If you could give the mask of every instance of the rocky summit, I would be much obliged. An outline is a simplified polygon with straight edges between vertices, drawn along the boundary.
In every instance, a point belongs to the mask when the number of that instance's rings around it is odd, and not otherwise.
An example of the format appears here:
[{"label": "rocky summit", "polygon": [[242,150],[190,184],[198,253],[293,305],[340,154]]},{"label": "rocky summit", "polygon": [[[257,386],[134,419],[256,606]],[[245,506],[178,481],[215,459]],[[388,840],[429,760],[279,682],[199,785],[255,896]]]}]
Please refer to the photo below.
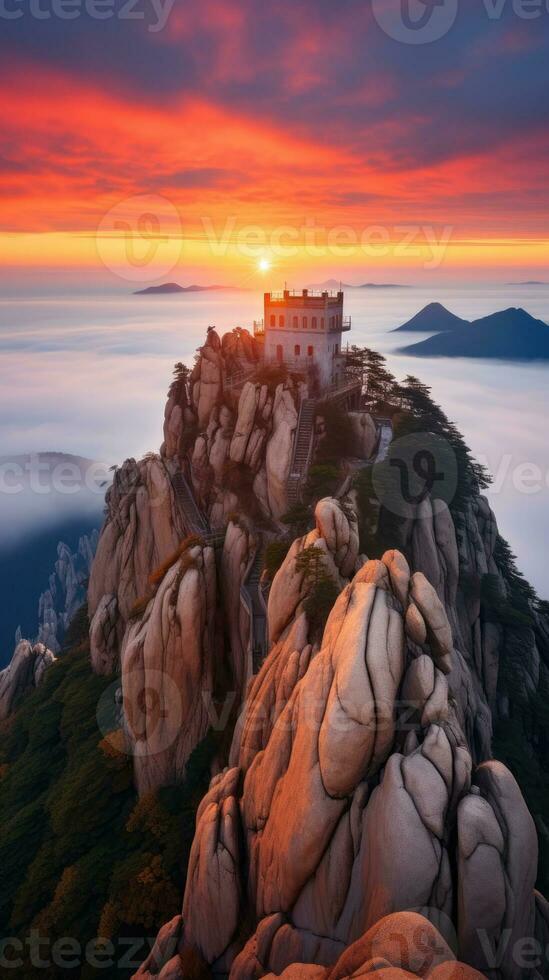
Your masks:
[{"label": "rocky summit", "polygon": [[[398,387],[373,351],[348,354],[347,375],[328,393],[311,391],[305,374],[262,363],[258,341],[241,329],[221,337],[211,328],[191,371],[177,364],[168,398],[161,452],[119,466],[107,495],[106,517],[91,569],[88,598],[90,669],[115,691],[116,713],[106,740],[109,759],[118,751],[132,760],[137,813],[147,812],[169,787],[189,786],[197,754],[213,730],[219,736],[208,768],[209,788],[184,798],[194,824],[187,843],[175,833],[171,848],[188,848],[181,891],[135,977],[177,980],[209,976],[245,980],[276,977],[333,980],[363,976],[520,980],[548,975],[542,956],[526,956],[549,945],[549,905],[535,885],[547,880],[547,832],[539,813],[546,735],[540,722],[539,696],[549,685],[549,620],[546,609],[519,574],[482,490],[486,479],[461,440],[416,378]],[[382,490],[398,442],[413,429],[418,438],[446,433],[459,464],[459,483],[451,500],[426,492],[404,513],[397,512]],[[22,643],[0,681],[0,702],[4,718],[48,666],[52,678],[60,668],[49,650]],[[118,911],[119,921],[140,921],[140,909],[154,901],[159,917],[175,886],[159,887],[149,866],[131,911]],[[100,921],[105,930],[123,900],[106,904]],[[420,407],[424,433],[413,426]]]},{"label": "rocky summit", "polygon": [[55,661],[55,655],[41,643],[33,645],[28,640],[21,640],[17,645],[10,663],[5,669],[0,672],[0,721],[4,720],[13,712],[23,696],[30,690],[38,687],[43,678],[45,672]]}]

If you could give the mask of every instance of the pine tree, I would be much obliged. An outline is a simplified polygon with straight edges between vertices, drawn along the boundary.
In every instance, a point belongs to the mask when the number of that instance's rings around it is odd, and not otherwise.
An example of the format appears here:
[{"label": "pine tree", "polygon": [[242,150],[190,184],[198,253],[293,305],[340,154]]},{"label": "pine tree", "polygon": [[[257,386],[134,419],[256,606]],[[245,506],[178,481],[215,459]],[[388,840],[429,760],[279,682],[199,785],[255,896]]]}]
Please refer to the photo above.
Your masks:
[{"label": "pine tree", "polygon": [[296,569],[304,572],[304,577],[310,592],[304,602],[304,608],[313,634],[320,638],[329,614],[339,594],[339,589],[333,578],[326,569],[324,552],[312,545],[303,550],[295,559]]},{"label": "pine tree", "polygon": [[189,368],[181,362],[177,362],[174,366],[173,375],[168,394],[169,398],[174,397],[178,404],[189,404],[189,383],[191,372]]},{"label": "pine tree", "polygon": [[323,552],[312,544],[298,554],[295,560],[296,570],[304,572],[304,576],[308,584],[314,587],[319,583],[321,579],[327,575],[325,568],[325,557]]},{"label": "pine tree", "polygon": [[[438,436],[447,443],[455,458],[457,473],[457,486],[454,498],[450,505],[453,515],[457,516],[463,512],[471,498],[490,485],[491,477],[484,466],[475,461],[470,450],[456,426],[449,420],[440,406],[435,403],[431,395],[431,389],[416,377],[409,375],[399,388],[402,410],[395,433],[395,437],[416,433],[428,433]],[[432,492],[436,495],[436,486]]]}]

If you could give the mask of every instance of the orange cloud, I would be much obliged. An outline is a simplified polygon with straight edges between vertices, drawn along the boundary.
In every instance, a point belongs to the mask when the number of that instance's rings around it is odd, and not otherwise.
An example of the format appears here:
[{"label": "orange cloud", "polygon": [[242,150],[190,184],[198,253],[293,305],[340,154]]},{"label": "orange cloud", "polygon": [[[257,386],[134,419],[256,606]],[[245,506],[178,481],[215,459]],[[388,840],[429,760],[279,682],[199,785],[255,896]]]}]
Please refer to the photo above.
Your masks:
[{"label": "orange cloud", "polygon": [[[397,134],[404,145],[421,129],[422,117],[372,123],[360,141],[372,149],[365,153],[339,125],[337,115],[326,121],[326,138],[320,141],[298,127],[273,122],[266,114],[246,114],[183,94],[166,104],[139,101],[108,90],[108,81],[100,84],[77,82],[68,74],[21,65],[5,67],[0,78],[11,93],[0,100],[0,123],[7,147],[0,168],[0,214],[4,236],[0,253],[2,262],[12,261],[19,263],[25,253],[22,241],[9,237],[29,233],[50,235],[46,257],[78,256],[78,261],[92,262],[90,246],[74,246],[75,237],[93,237],[105,213],[128,198],[145,193],[161,194],[177,209],[184,232],[201,252],[205,217],[221,232],[227,220],[234,218],[236,233],[250,223],[270,230],[284,223],[301,227],[307,217],[326,228],[347,223],[359,233],[371,225],[385,226],[392,241],[403,224],[448,226],[459,263],[477,247],[471,242],[499,240],[512,227],[517,238],[534,239],[542,233],[539,202],[547,184],[542,162],[548,141],[542,132],[497,147],[474,154],[459,153],[436,164],[419,166],[405,152],[396,157],[386,149]],[[312,30],[301,74],[294,73],[293,87],[307,87],[315,72],[320,41]],[[381,79],[370,95],[372,105],[392,95],[390,78]],[[299,50],[288,46],[289,74]],[[29,258],[36,253],[38,239],[34,238]]]}]

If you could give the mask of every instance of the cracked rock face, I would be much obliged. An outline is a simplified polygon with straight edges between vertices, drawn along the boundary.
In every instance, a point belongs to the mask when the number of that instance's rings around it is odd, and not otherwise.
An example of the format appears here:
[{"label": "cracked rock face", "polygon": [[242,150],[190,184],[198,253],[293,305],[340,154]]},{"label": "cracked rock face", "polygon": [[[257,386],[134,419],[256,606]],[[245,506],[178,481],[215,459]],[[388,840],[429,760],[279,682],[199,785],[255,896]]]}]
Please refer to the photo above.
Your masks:
[{"label": "cracked rock face", "polygon": [[220,574],[223,609],[229,634],[229,654],[231,669],[240,702],[243,697],[252,672],[252,652],[250,644],[250,615],[247,608],[241,600],[241,590],[251,560],[255,554],[257,543],[247,528],[239,523],[231,521],[226,531],[221,559]]},{"label": "cracked rock face", "polygon": [[66,629],[85,600],[85,584],[89,576],[99,535],[97,531],[93,531],[89,536],[85,535],[80,538],[77,550],[73,552],[64,542],[59,542],[57,549],[57,559],[52,573],[49,578],[48,588],[40,595],[38,613],[39,628],[37,640],[55,653],[60,652]]},{"label": "cracked rock face", "polygon": [[[298,408],[302,385],[289,382],[278,385],[273,393],[266,384],[246,380],[246,373],[256,367],[260,356],[257,341],[246,331],[238,329],[220,339],[215,330],[210,330],[200,353],[188,385],[173,385],[165,412],[162,458],[181,461],[184,438],[189,436],[193,487],[213,526],[224,524],[231,512],[243,509],[238,495],[227,491],[227,468],[239,467],[253,485],[253,492],[264,517],[278,519],[288,510],[287,485],[298,418]],[[243,379],[236,386],[230,382],[234,376]]]},{"label": "cracked rock face", "polygon": [[305,572],[296,566],[296,559],[301,552],[312,546],[319,549],[323,557],[323,567],[332,580],[341,587],[355,571],[358,564],[359,545],[356,518],[349,508],[344,509],[338,500],[331,498],[324,498],[315,506],[315,529],[293,542],[285,559],[274,579],[270,590],[268,611],[270,640],[275,643],[293,621],[310,589]]},{"label": "cracked rock face", "polygon": [[[141,792],[181,778],[189,755],[210,724],[201,693],[211,691],[216,646],[215,619],[222,612],[228,658],[238,699],[245,697],[226,770],[215,776],[198,812],[181,916],[166,926],[139,977],[185,978],[185,954],[199,955],[215,976],[236,979],[269,976],[340,978],[361,976],[518,979],[515,945],[530,936],[549,943],[549,913],[546,901],[534,891],[538,843],[531,818],[511,773],[491,759],[492,717],[506,718],[511,696],[500,687],[502,653],[521,663],[517,684],[526,702],[546,683],[549,631],[536,613],[528,630],[505,629],[483,616],[480,587],[486,574],[493,578],[504,603],[508,588],[498,565],[498,526],[486,501],[477,496],[468,505],[458,532],[446,505],[423,500],[417,518],[403,523],[401,547],[369,562],[360,554],[356,519],[347,502],[328,498],[317,503],[314,530],[293,543],[271,586],[268,607],[269,655],[255,678],[250,676],[249,619],[240,591],[257,546],[253,517],[243,517],[243,487],[264,519],[277,521],[287,509],[287,485],[298,417],[298,386],[288,383],[273,389],[245,379],[235,388],[226,378],[255,361],[254,339],[239,331],[222,340],[211,330],[188,385],[168,403],[162,457],[127,462],[115,478],[90,586],[92,654],[95,669],[108,672],[122,659],[127,737],[136,752],[136,781]],[[182,443],[188,452],[195,495],[213,525],[228,526],[216,580],[212,550],[197,546],[174,558],[185,533],[171,486],[171,477],[182,464]],[[323,565],[339,591],[321,639],[310,631],[306,610],[312,587],[295,559],[311,545],[321,553]],[[416,927],[422,927],[434,952],[424,963],[402,953]],[[368,423],[354,423],[362,454],[369,449]],[[144,689],[155,695],[144,711],[138,711]]]},{"label": "cracked rock face", "polygon": [[266,747],[275,725],[297,683],[306,672],[315,649],[309,641],[307,616],[302,612],[282,639],[274,646],[264,664],[250,685],[244,709],[238,722],[231,750],[230,764],[248,769],[256,755]]},{"label": "cracked rock face", "polygon": [[[367,562],[341,593],[328,619],[320,652],[311,658],[298,618],[292,634],[272,651],[251,694],[252,704],[240,742],[239,762],[245,775],[240,808],[249,864],[248,888],[258,920],[282,911],[299,932],[321,937],[333,955],[383,915],[397,909],[407,883],[416,905],[425,903],[436,886],[441,894],[441,907],[446,908],[451,884],[442,845],[433,853],[433,844],[447,808],[468,776],[461,754],[444,733],[432,726],[407,758],[391,753],[396,736],[397,695],[404,677],[406,644],[404,607],[415,588],[403,556],[388,552],[383,562]],[[410,871],[394,854],[394,868],[386,863],[384,842],[369,829],[380,825],[379,809],[395,813],[395,823],[386,831],[399,841],[403,828],[394,801],[404,794],[410,794],[410,812],[415,818],[411,834],[421,829],[429,861],[412,887]],[[422,601],[425,633],[440,634],[439,609],[436,593],[422,582]],[[438,792],[435,812],[418,815],[415,801],[422,780]],[[187,924],[186,936],[210,962],[221,955],[219,945],[210,946],[203,936],[198,941]],[[286,704],[274,722],[259,717],[259,690],[268,710],[284,693]],[[209,906],[199,891],[193,896],[209,921]],[[200,848],[202,817],[198,817],[195,847]],[[327,514],[334,503],[324,502],[320,510],[328,526]],[[426,857],[416,858],[415,872]],[[261,722],[258,736],[254,720]]]},{"label": "cracked rock face", "polygon": [[[258,344],[246,331],[236,330],[220,339],[215,330],[210,330],[188,382],[183,378],[173,382],[166,407],[162,456],[149,456],[138,462],[130,458],[118,469],[107,495],[107,513],[90,576],[88,599],[92,667],[97,673],[112,674],[118,667],[124,635],[135,608],[143,606],[151,592],[150,579],[174,556],[185,536],[195,530],[182,514],[171,481],[182,467],[196,499],[212,527],[229,527],[222,565],[221,596],[230,636],[229,656],[238,698],[242,698],[251,673],[248,613],[239,600],[246,565],[257,543],[252,543],[253,534],[234,531],[233,515],[245,513],[252,499],[259,518],[277,521],[288,508],[287,487],[297,424],[299,397],[307,392],[302,383],[280,383],[274,391],[265,384],[245,380],[233,388],[226,380],[244,373],[258,364]],[[335,501],[324,501],[318,506],[314,543],[325,552],[327,568],[337,584],[345,584],[358,565],[358,535],[356,519]],[[286,627],[273,616],[273,641]],[[302,601],[305,590],[296,583],[295,603]],[[280,610],[288,623],[296,609]],[[182,451],[185,443],[188,459]]]},{"label": "cracked rock face", "polygon": [[[502,977],[517,978],[524,976],[523,965],[515,959],[513,953],[517,942],[536,935],[536,905],[532,898],[536,878],[538,852],[535,825],[522,797],[519,787],[511,774],[501,763],[490,761],[478,766],[475,775],[474,795],[468,795],[461,801],[458,812],[459,850],[459,939],[467,960],[480,969],[485,965],[487,949],[494,954],[494,961],[498,961],[498,949],[504,949],[500,970]],[[490,883],[489,898],[474,886],[479,879]],[[480,929],[483,934],[483,947],[479,948],[478,937]]]},{"label": "cracked rock face", "polygon": [[119,640],[121,625],[118,609],[117,595],[106,594],[101,598],[90,624],[90,642],[91,658],[93,669],[96,674],[108,676],[113,673],[118,660]]},{"label": "cracked rock face", "polygon": [[240,980],[253,980],[257,977],[283,977],[287,980],[347,980],[370,975],[388,980],[402,980],[406,978],[421,977],[427,980],[479,980],[483,975],[465,964],[457,962],[453,952],[435,927],[422,916],[412,912],[402,912],[385,917],[340,955],[334,967],[328,967],[295,962],[281,973],[264,973],[263,961],[275,960],[280,939],[285,930],[282,917],[274,916],[270,920],[264,920],[262,927],[235,963],[231,976]]},{"label": "cracked rock face", "polygon": [[192,397],[193,405],[197,412],[199,428],[203,428],[208,424],[212,410],[217,404],[223,387],[223,360],[221,352],[221,341],[215,330],[211,329],[208,333],[207,339],[201,350],[201,357],[193,377]]},{"label": "cracked rock face", "polygon": [[[241,509],[239,482],[252,482],[259,508],[269,518],[286,510],[286,479],[290,464],[297,414],[295,385],[281,385],[272,393],[264,384],[245,383],[234,391],[224,383],[232,373],[257,363],[257,344],[244,331],[237,331],[222,343],[215,331],[210,331],[189,382],[181,380],[172,385],[166,411],[162,455],[127,461],[117,471],[107,497],[107,513],[90,576],[88,600],[92,668],[98,673],[111,674],[122,665],[124,691],[133,690],[130,675],[150,677],[151,671],[162,672],[168,661],[168,686],[174,672],[177,695],[192,718],[175,740],[176,749],[155,748],[155,760],[136,757],[136,778],[140,791],[181,777],[187,756],[205,732],[205,715],[195,706],[211,687],[212,630],[221,611],[228,628],[227,659],[233,678],[238,702],[243,698],[252,671],[249,612],[241,600],[240,589],[258,544],[251,531],[230,518]],[[219,570],[219,599],[214,598],[214,565],[208,573],[209,586],[200,596],[173,596],[170,576],[183,541],[194,530],[181,508],[172,481],[184,463],[181,453],[183,438],[190,431],[195,434],[188,447],[192,468],[183,470],[212,526],[228,527]],[[194,625],[207,609],[208,639],[186,646],[177,635],[180,628],[193,636]],[[141,734],[124,711],[132,748],[140,745]],[[239,467],[235,488],[227,488],[226,467]],[[167,611],[178,608],[181,622],[175,627]],[[339,551],[348,553],[350,543],[337,540]],[[145,717],[148,745],[151,741],[149,718]],[[144,712],[154,720],[154,710],[148,706]],[[166,609],[158,606],[167,591]],[[332,530],[340,536],[344,528]]]},{"label": "cracked rock face", "polygon": [[112,486],[107,494],[107,515],[99,540],[91,571],[88,592],[88,609],[92,624],[91,639],[91,663],[98,672],[107,673],[114,669],[125,628],[135,603],[150,593],[149,578],[153,572],[175,552],[187,533],[179,512],[166,463],[158,457],[149,457],[138,463],[131,459],[117,470]]},{"label": "cracked rock face", "polygon": [[214,655],[216,587],[214,549],[196,546],[185,552],[166,574],[143,614],[134,618],[126,631],[121,654],[123,700],[127,734],[133,755],[136,785],[140,793],[177,782],[183,778],[187,761],[193,749],[204,736],[210,726],[209,703],[211,699]]},{"label": "cracked rock face", "polygon": [[42,682],[45,672],[55,663],[56,658],[53,652],[45,647],[42,643],[32,644],[26,640],[22,640],[18,643],[9,666],[0,672],[0,722],[10,715],[24,695],[33,690]]},{"label": "cracked rock face", "polygon": [[276,389],[272,413],[272,434],[267,446],[265,464],[267,479],[267,488],[269,509],[275,519],[280,518],[288,509],[287,484],[291,464],[295,431],[297,427],[298,415],[295,403],[290,391],[281,385]]},{"label": "cracked rock face", "polygon": [[[498,561],[498,530],[495,517],[486,498],[479,496],[468,502],[457,533],[449,508],[439,500],[435,507],[428,498],[420,505],[417,519],[406,523],[401,542],[415,571],[422,573],[434,587],[443,606],[452,631],[454,648],[453,669],[448,678],[450,695],[455,703],[457,715],[475,762],[481,762],[492,755],[492,734],[495,721],[506,722],[510,700],[517,700],[526,705],[549,685],[549,639],[546,617],[532,607],[530,613],[531,624],[507,628],[484,611],[481,602],[483,583],[489,579],[503,606],[508,602],[508,587]],[[514,665],[512,686],[510,690],[501,669],[503,661]],[[525,732],[524,738],[532,738],[532,753],[536,752],[536,735]]]},{"label": "cracked rock face", "polygon": [[373,456],[377,441],[378,435],[376,425],[371,415],[365,412],[349,412],[348,417],[350,421],[354,437],[354,455],[359,458],[367,460]]},{"label": "cracked rock face", "polygon": [[[380,561],[366,561],[343,588],[330,614],[319,649],[311,646],[291,556],[279,570],[269,605],[269,626],[278,637],[259,675],[253,680],[231,753],[231,767],[215,778],[198,812],[183,908],[181,948],[195,948],[216,976],[230,974],[231,980],[269,976],[341,978],[375,974],[397,976],[518,978],[512,954],[490,973],[490,957],[508,934],[514,940],[547,932],[546,904],[534,891],[537,851],[534,825],[512,775],[499,763],[487,762],[475,769],[457,706],[447,696],[456,660],[452,632],[440,595],[423,572],[412,572],[402,553],[390,550]],[[323,528],[326,553],[338,575],[337,556],[348,536],[333,502],[324,501],[318,511],[315,542]],[[432,953],[426,963],[410,945],[410,931],[420,927]],[[243,918],[254,925],[247,943],[238,927]]]}]

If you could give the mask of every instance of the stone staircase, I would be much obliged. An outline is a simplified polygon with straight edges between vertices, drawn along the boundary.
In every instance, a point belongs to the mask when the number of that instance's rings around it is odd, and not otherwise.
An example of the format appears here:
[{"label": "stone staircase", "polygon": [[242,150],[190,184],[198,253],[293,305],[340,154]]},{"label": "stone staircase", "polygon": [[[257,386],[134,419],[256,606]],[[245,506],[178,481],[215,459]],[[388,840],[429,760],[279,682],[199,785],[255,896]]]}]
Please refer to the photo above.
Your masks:
[{"label": "stone staircase", "polygon": [[258,547],[241,590],[243,600],[250,614],[250,637],[253,671],[254,675],[258,672],[268,652],[267,625],[266,609],[260,594],[260,580],[263,563],[261,547]]},{"label": "stone staircase", "polygon": [[205,538],[211,535],[209,524],[205,516],[198,507],[193,493],[183,473],[179,470],[172,478],[172,485],[177,503],[187,531],[190,534],[196,534]]},{"label": "stone staircase", "polygon": [[314,399],[307,398],[301,401],[299,416],[294,445],[293,457],[287,484],[287,492],[289,507],[298,502],[300,494],[301,484],[307,473],[310,460],[313,436],[315,415],[315,407],[316,403]]},{"label": "stone staircase", "polygon": [[[301,402],[291,467],[287,483],[287,492],[288,506],[291,507],[300,501],[303,484],[306,480],[311,460],[311,454],[314,430],[315,412],[318,402],[308,397]],[[327,401],[344,404],[351,398],[355,397],[360,390],[360,382],[353,379],[332,386],[324,391],[321,401]],[[379,440],[376,458],[368,463],[381,462],[386,458],[393,435],[391,419],[379,418],[375,420],[379,430]]]}]

